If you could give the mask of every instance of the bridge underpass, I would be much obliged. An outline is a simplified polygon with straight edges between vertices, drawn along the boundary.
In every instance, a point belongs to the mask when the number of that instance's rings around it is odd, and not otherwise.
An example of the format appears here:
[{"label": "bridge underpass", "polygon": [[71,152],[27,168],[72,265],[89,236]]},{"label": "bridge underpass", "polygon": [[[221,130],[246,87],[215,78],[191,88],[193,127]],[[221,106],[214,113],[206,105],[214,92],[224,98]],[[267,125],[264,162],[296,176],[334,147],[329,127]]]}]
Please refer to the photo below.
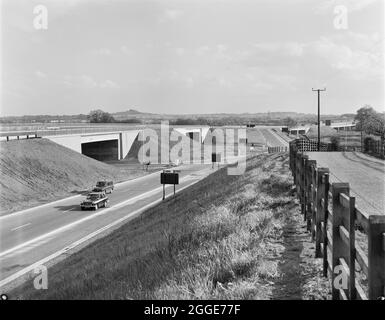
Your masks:
[{"label": "bridge underpass", "polygon": [[[123,159],[133,158],[137,159],[137,155],[139,148],[143,143],[138,143],[138,135],[142,130],[137,129],[131,130],[109,132],[92,133],[78,134],[72,134],[45,136],[48,139],[82,154],[100,161],[122,160]],[[200,151],[203,147],[203,143],[209,131],[209,127],[201,128],[193,127],[195,128],[174,128],[170,129],[188,138],[190,146],[196,144],[192,149],[196,149]],[[156,137],[150,144],[151,146],[155,141],[157,141],[157,155],[163,147]],[[154,131],[160,136],[158,138],[160,139],[161,132]],[[198,152],[199,156],[203,152]],[[158,161],[162,161],[160,158]]]},{"label": "bridge underpass", "polygon": [[81,153],[87,156],[97,160],[102,161],[119,160],[119,149],[118,140],[117,139],[113,140],[107,140],[94,142],[84,143],[81,144]]}]

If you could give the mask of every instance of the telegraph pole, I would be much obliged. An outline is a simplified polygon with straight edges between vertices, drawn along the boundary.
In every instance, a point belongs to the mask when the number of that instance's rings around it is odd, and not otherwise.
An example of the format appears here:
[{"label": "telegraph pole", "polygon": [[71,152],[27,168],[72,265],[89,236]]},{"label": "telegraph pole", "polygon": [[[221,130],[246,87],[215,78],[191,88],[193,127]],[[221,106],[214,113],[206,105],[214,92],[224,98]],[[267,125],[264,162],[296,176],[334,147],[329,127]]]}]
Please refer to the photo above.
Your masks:
[{"label": "telegraph pole", "polygon": [[320,91],[326,91],[326,88],[322,89],[313,89],[312,87],[312,91],[317,91],[318,93],[318,151],[320,151]]}]

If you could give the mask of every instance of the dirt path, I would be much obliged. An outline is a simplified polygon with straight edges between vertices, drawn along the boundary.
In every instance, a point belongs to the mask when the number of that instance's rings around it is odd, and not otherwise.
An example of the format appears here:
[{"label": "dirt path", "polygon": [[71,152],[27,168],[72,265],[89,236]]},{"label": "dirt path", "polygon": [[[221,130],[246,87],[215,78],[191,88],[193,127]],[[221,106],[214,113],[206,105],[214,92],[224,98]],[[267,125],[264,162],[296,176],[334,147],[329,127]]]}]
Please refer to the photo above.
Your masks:
[{"label": "dirt path", "polygon": [[302,299],[306,300],[313,299],[330,299],[330,286],[327,280],[322,277],[322,259],[315,259],[315,247],[307,230],[301,214],[296,210],[295,215],[286,215],[283,222],[284,224],[281,235],[269,243],[270,249],[270,259],[275,259],[278,263],[278,270],[279,276],[272,285],[272,287],[270,299],[276,300],[297,300]]}]

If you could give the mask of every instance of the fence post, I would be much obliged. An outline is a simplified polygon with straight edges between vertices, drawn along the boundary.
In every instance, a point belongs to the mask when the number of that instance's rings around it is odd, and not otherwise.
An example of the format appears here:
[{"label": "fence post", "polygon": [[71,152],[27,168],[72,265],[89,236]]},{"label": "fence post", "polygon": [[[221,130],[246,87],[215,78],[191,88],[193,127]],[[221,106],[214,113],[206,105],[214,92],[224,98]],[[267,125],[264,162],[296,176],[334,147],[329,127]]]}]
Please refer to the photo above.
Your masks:
[{"label": "fence post", "polygon": [[355,240],[355,197],[349,197],[349,207],[346,212],[347,224],[347,229],[349,233],[349,250],[346,263],[347,262],[349,266],[349,278],[350,276],[348,292],[350,300],[356,300],[355,274],[355,261],[356,257]]},{"label": "fence post", "polygon": [[307,192],[306,188],[307,178],[306,180],[307,175],[306,168],[306,161],[308,160],[308,156],[302,154],[301,157],[301,166],[300,171],[301,169],[301,174],[300,178],[301,178],[300,184],[301,186],[301,212],[304,216],[304,220],[306,221],[306,192]]},{"label": "fence post", "polygon": [[295,155],[295,168],[296,172],[295,175],[296,181],[295,179],[295,184],[297,187],[297,194],[300,199],[301,197],[301,192],[299,182],[300,182],[301,172],[301,165],[299,160],[300,158],[300,154],[298,151]]},{"label": "fence post", "polygon": [[307,228],[311,233],[312,242],[314,240],[314,236],[312,226],[313,228],[313,214],[314,202],[313,191],[315,187],[313,179],[313,167],[316,168],[316,161],[314,160],[307,160],[306,163],[307,185],[307,199],[305,214],[306,214]]},{"label": "fence post", "polygon": [[[315,257],[320,259],[321,255],[320,245],[322,241],[324,245],[324,254],[326,251],[325,244],[323,235],[323,231],[321,228],[321,223],[322,221],[327,224],[327,220],[325,220],[325,214],[322,210],[321,203],[321,199],[326,199],[325,192],[325,181],[323,181],[323,176],[327,173],[329,173],[329,168],[317,168],[317,176],[316,180],[317,186],[316,190],[315,211],[315,241],[316,241],[315,248]],[[327,205],[326,201],[324,201],[326,207]]]},{"label": "fence post", "polygon": [[317,165],[315,161],[310,167],[311,169],[311,177],[312,181],[311,194],[311,229],[312,241],[314,241],[316,236],[316,227],[315,229],[316,223],[316,212],[317,198],[316,194],[317,190]]},{"label": "fence post", "polygon": [[323,235],[323,246],[324,250],[323,255],[324,253],[323,260],[323,273],[324,277],[327,277],[328,269],[328,232],[327,234],[328,226],[329,212],[328,208],[329,204],[329,173],[325,173],[323,177],[324,191],[324,207],[323,214],[324,218]]},{"label": "fence post", "polygon": [[369,291],[369,300],[377,299],[382,296],[385,296],[385,215],[370,215],[369,218],[368,247],[368,267],[369,273],[368,277]]},{"label": "fence post", "polygon": [[343,194],[349,195],[349,183],[333,183],[332,186],[332,249],[332,300],[339,300],[339,289],[334,287],[335,274],[336,266],[340,265],[339,264],[339,258],[343,256],[343,241],[340,236],[339,231],[339,226],[343,224],[343,208],[339,201],[339,197],[340,193],[345,193]]}]

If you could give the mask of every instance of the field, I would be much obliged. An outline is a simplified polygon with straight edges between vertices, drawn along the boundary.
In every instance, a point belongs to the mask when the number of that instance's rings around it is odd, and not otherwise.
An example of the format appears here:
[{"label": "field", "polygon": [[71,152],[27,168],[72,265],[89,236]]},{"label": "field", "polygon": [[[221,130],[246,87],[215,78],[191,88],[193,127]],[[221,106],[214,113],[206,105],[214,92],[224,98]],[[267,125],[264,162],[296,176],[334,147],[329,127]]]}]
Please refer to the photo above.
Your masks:
[{"label": "field", "polygon": [[113,179],[116,183],[146,174],[139,165],[133,166],[121,166],[117,167],[97,161],[45,139],[33,139],[16,141],[0,142],[0,204],[1,210],[0,215],[35,206],[69,196],[78,194],[90,189],[99,179]]},{"label": "field", "polygon": [[228,176],[223,168],[174,197],[151,209],[106,237],[98,240],[49,269],[49,290],[34,290],[31,281],[9,293],[11,297],[23,299],[324,299],[329,298],[328,284],[321,276],[320,260],[312,259],[314,248],[299,211],[298,203],[292,189],[292,178],[288,170],[288,154],[263,155],[250,158],[245,175],[239,176]]},{"label": "field", "polygon": [[[357,147],[361,147],[361,132],[357,131],[337,131],[331,127],[321,126],[321,141],[329,143],[332,137],[336,137],[340,146],[342,147],[346,146]],[[308,137],[311,139],[317,139],[318,135],[317,127],[313,126],[306,135]]]}]

